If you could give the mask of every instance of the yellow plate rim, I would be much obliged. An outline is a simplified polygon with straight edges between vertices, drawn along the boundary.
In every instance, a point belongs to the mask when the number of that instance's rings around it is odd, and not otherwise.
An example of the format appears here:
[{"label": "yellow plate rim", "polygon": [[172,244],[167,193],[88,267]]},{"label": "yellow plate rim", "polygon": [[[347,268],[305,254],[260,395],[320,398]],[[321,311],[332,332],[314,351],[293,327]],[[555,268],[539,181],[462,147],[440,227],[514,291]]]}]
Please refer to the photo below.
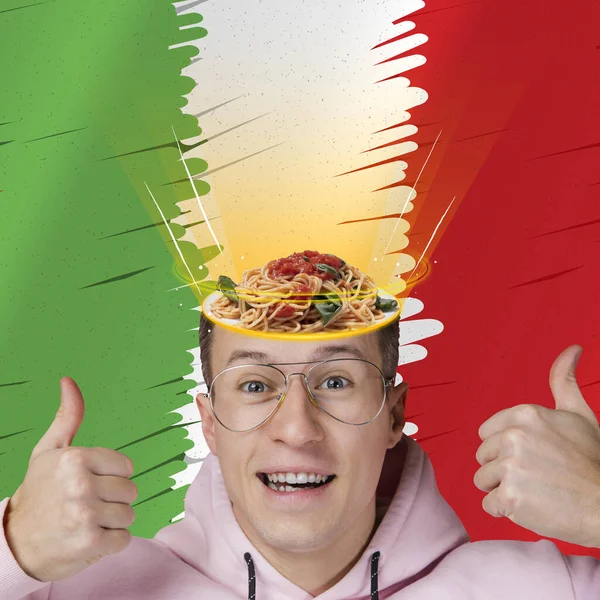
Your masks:
[{"label": "yellow plate rim", "polygon": [[207,296],[203,302],[201,307],[202,313],[206,316],[209,321],[218,326],[230,331],[264,339],[271,339],[295,341],[312,341],[341,339],[370,333],[379,329],[387,325],[401,314],[404,299],[397,298],[385,290],[378,288],[378,295],[384,298],[390,299],[394,299],[398,301],[398,308],[383,319],[375,324],[364,328],[345,331],[302,333],[276,332],[268,332],[245,329],[235,325],[236,321],[232,319],[219,319],[210,311],[211,304],[223,295],[220,291],[216,291]]}]

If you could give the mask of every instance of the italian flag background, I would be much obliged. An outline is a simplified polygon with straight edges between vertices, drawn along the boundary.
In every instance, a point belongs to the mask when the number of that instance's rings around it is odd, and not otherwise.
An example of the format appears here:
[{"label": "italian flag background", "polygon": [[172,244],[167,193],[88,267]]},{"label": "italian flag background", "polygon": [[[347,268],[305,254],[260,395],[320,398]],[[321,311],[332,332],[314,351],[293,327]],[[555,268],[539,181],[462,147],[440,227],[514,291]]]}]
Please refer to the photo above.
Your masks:
[{"label": "italian flag background", "polygon": [[[12,494],[23,478],[30,452],[57,412],[59,377],[69,375],[80,384],[86,400],[86,417],[74,444],[113,447],[132,457],[140,490],[133,534],[149,537],[183,514],[183,496],[207,452],[193,398],[203,387],[197,345],[198,306],[221,273],[238,280],[245,269],[305,248],[334,253],[365,271],[404,301],[398,375],[410,385],[406,434],[415,438],[432,458],[440,489],[474,539],[540,539],[506,520],[492,519],[481,507],[482,494],[473,484],[479,425],[497,411],[522,402],[553,406],[547,378],[553,359],[570,343],[585,347],[577,372],[587,402],[600,413],[600,350],[597,338],[600,255],[600,118],[596,107],[600,92],[600,4],[587,0],[569,6],[558,1],[356,0],[340,3],[323,0],[193,0],[172,4],[165,0],[43,1],[4,0],[0,12],[0,200],[3,212],[0,228],[0,484],[4,497]],[[589,549],[558,543],[563,552],[590,554]]]}]

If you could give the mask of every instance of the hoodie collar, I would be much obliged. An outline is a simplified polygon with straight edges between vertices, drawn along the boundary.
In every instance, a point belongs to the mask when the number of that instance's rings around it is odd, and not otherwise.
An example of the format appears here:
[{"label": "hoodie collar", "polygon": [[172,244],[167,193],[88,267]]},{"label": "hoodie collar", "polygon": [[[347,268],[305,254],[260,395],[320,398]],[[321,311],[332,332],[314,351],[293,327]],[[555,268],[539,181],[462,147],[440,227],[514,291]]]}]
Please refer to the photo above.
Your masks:
[{"label": "hoodie collar", "polygon": [[[386,590],[384,597],[405,587],[428,572],[451,550],[469,541],[469,537],[457,516],[439,493],[429,458],[414,440],[406,436],[394,449],[387,451],[377,492],[379,513],[385,513],[374,535],[359,560],[344,578],[319,596],[319,600],[364,599],[377,600],[379,591]],[[210,453],[185,496],[185,519],[161,530],[154,539],[168,546],[185,561],[210,578],[231,589],[238,597],[259,600],[276,597],[280,600],[311,600],[312,596],[282,576],[260,553],[247,538],[236,521],[216,457]]]}]

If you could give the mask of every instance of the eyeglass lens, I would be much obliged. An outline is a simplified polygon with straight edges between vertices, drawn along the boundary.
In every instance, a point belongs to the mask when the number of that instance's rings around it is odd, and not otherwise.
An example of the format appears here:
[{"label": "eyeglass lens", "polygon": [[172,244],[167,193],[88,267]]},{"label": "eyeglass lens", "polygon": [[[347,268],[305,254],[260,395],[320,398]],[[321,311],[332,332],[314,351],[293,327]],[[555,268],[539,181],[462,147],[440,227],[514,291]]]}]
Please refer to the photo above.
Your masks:
[{"label": "eyeglass lens", "polygon": [[[357,425],[368,422],[377,416],[385,399],[385,387],[382,375],[378,368],[368,362],[356,359],[336,360],[316,364],[308,370],[308,383],[309,389],[318,405],[326,412],[345,423]],[[224,426],[235,431],[243,431],[254,428],[267,419],[276,408],[281,396],[285,391],[285,376],[277,368],[261,365],[243,365],[224,370],[214,379],[211,391],[211,397],[214,413]]]}]

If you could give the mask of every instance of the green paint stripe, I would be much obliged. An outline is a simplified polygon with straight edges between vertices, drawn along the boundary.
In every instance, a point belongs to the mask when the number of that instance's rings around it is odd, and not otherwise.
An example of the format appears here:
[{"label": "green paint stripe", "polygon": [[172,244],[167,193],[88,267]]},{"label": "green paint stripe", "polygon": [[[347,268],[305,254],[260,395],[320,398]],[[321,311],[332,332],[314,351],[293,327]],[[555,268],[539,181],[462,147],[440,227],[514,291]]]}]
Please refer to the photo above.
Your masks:
[{"label": "green paint stripe", "polygon": [[136,478],[144,475],[155,470],[172,462],[179,461],[183,461],[186,453],[181,453],[148,469],[145,470],[130,477],[132,480]]},{"label": "green paint stripe", "polygon": [[201,423],[201,421],[194,421],[187,423],[180,423],[168,426],[157,431],[127,443],[119,447],[115,448],[115,450],[120,451],[128,447],[162,434],[175,428],[183,427],[195,424]]},{"label": "green paint stripe", "polygon": [[182,381],[184,381],[184,378],[180,376],[180,377],[170,380],[144,389],[147,390],[153,389],[164,386],[174,383]]},{"label": "green paint stripe", "polygon": [[20,431],[5,435],[1,436],[0,435],[0,440],[15,436],[33,430],[33,428],[29,428],[31,429],[28,429]]},{"label": "green paint stripe", "polygon": [[0,11],[0,14],[8,12],[10,12],[23,9],[37,6],[45,4],[50,2],[54,2],[56,0],[46,0],[46,1],[22,6],[9,9]]},{"label": "green paint stripe", "polygon": [[23,143],[30,143],[36,141],[38,141],[55,137],[64,135],[70,133],[80,131],[81,131],[88,128],[86,127],[82,127],[84,128],[79,128],[65,131],[37,138],[32,139],[25,142]]},{"label": "green paint stripe", "polygon": [[[246,160],[275,148],[283,144],[284,142],[279,143],[281,144],[277,144],[256,152],[248,155],[236,160],[221,166],[197,175],[193,176],[194,179],[201,177],[203,178],[209,175],[227,168],[235,165]],[[174,185],[180,183],[187,182],[190,180],[187,178],[161,184],[163,186]]]},{"label": "green paint stripe", "polygon": [[153,223],[140,227],[131,229],[107,236],[98,239],[100,240],[107,239],[114,237],[148,229],[154,227],[165,226],[165,222],[160,222],[158,223]]},{"label": "green paint stripe", "polygon": [[135,507],[155,499],[168,493],[174,491],[176,491],[171,488],[168,488],[156,494],[138,502],[131,505],[133,507]]},{"label": "green paint stripe", "polygon": [[6,387],[20,385],[21,385],[32,382],[30,381],[32,380],[28,380],[24,381],[12,382],[10,383],[0,384],[0,387]]},{"label": "green paint stripe", "polygon": [[114,282],[129,278],[142,273],[148,270],[155,268],[154,266],[142,269],[128,273],[92,284],[79,289],[85,289]]}]

